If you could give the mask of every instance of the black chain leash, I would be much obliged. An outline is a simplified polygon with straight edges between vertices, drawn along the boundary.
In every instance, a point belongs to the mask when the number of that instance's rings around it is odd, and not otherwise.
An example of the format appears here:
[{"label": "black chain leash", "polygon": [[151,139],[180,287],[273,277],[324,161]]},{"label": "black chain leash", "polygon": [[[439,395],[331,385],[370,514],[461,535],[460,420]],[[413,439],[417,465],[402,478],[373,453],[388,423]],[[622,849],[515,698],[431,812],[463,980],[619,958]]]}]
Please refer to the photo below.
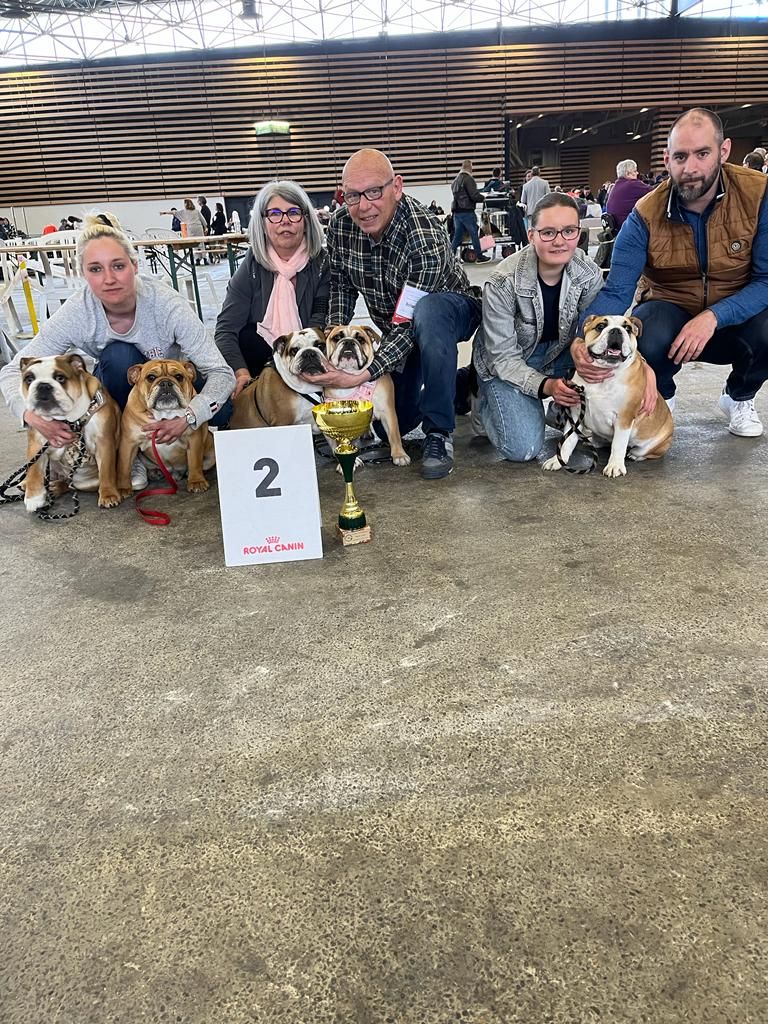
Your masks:
[{"label": "black chain leash", "polygon": [[[580,396],[580,405],[578,418],[574,421],[571,411],[571,407],[563,407],[568,424],[557,447],[556,457],[562,468],[568,472],[577,475],[587,474],[593,471],[597,465],[598,457],[589,437],[583,432],[582,425],[584,420],[586,405],[584,390],[581,386],[568,381],[568,386],[574,390]],[[563,460],[561,450],[566,439],[574,433],[589,446],[586,453],[591,460],[589,465],[579,468],[572,467]]]},{"label": "black chain leash", "polygon": [[[69,512],[55,513],[51,512],[53,501],[50,492],[50,465],[46,465],[45,484],[47,500],[46,505],[35,512],[42,521],[53,521],[69,519],[77,515],[80,509],[79,495],[72,482],[76,472],[89,455],[84,441],[84,428],[93,413],[103,402],[100,390],[94,397],[84,415],[78,422],[68,424],[76,433],[76,439],[66,448],[67,452],[72,452],[71,468],[67,476],[66,481],[72,500],[72,508]],[[23,501],[24,494],[20,486],[30,469],[51,446],[47,440],[34,456],[21,467],[10,475],[0,486],[0,505]],[[16,488],[19,493],[7,494],[11,488]]]}]

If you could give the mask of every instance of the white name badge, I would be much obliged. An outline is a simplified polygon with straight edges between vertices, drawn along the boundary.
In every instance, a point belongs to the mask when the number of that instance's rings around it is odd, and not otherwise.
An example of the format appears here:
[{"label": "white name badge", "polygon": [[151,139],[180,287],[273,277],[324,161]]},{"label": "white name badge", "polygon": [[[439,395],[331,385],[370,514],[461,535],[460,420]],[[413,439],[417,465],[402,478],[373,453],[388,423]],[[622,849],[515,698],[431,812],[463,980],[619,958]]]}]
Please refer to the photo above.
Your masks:
[{"label": "white name badge", "polygon": [[309,425],[214,432],[218,485],[226,566],[322,558],[321,517],[312,433]]},{"label": "white name badge", "polygon": [[415,307],[419,301],[429,293],[407,284],[402,289],[392,319],[392,324],[401,324],[412,320]]}]

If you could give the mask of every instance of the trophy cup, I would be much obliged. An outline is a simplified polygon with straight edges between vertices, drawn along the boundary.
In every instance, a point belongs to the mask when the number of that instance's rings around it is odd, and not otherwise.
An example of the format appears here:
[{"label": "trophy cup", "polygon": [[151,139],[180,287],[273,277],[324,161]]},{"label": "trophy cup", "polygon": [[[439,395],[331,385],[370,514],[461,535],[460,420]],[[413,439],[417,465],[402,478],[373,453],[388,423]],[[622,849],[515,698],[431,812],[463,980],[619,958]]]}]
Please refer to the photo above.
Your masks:
[{"label": "trophy cup", "polygon": [[315,421],[322,432],[339,443],[335,453],[342,470],[346,488],[345,499],[340,511],[337,529],[344,545],[348,545],[366,542],[371,539],[371,532],[364,513],[358,502],[353,489],[353,471],[358,452],[352,441],[366,433],[370,426],[373,410],[373,402],[358,400],[335,400],[315,405],[312,410]]}]

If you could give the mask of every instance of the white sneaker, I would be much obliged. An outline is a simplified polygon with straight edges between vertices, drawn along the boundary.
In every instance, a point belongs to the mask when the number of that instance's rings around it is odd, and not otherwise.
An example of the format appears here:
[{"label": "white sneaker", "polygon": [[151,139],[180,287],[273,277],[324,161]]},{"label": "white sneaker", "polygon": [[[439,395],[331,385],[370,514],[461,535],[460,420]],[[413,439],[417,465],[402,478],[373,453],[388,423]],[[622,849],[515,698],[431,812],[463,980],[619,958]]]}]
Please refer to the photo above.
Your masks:
[{"label": "white sneaker", "polygon": [[755,410],[754,399],[743,401],[734,401],[724,388],[719,400],[719,408],[730,420],[728,429],[734,435],[746,437],[757,437],[763,434],[763,425]]},{"label": "white sneaker", "polygon": [[131,486],[134,491],[139,491],[145,489],[148,484],[148,475],[146,466],[140,456],[136,456],[132,465],[131,472]]},{"label": "white sneaker", "polygon": [[671,398],[665,400],[671,413],[674,413],[676,406],[676,396],[672,396]]}]

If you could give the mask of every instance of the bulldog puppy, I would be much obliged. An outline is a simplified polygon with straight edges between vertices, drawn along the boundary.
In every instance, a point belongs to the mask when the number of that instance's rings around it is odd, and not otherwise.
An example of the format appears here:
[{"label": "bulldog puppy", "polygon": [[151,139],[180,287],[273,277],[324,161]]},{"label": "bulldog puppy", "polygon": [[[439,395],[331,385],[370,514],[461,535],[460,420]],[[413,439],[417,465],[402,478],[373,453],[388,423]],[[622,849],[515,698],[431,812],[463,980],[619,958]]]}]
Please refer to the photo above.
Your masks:
[{"label": "bulldog puppy", "polygon": [[[156,465],[152,447],[152,436],[144,431],[149,416],[160,419],[184,416],[189,402],[195,394],[194,385],[196,370],[193,363],[174,360],[157,359],[131,366],[128,371],[128,381],[134,385],[129,395],[123,415],[118,458],[118,488],[122,498],[132,495],[131,469],[138,451]],[[209,484],[203,472],[215,464],[213,439],[207,423],[195,428],[190,426],[174,443],[157,444],[159,456],[176,479],[187,473],[187,491],[198,493],[208,490]]]},{"label": "bulldog puppy", "polygon": [[[103,508],[114,507],[120,503],[116,477],[116,455],[120,429],[120,413],[117,405],[101,382],[87,371],[84,361],[79,355],[71,355],[38,358],[26,357],[20,360],[21,383],[20,388],[27,409],[49,420],[64,420],[76,434],[81,429],[87,455],[72,478],[72,486],[79,490],[88,491],[98,490],[98,505]],[[52,482],[51,493],[56,496],[68,490],[67,478],[78,452],[73,444],[65,447],[49,447],[42,457],[29,469],[24,484],[26,509],[33,513],[49,504],[45,483],[46,467]],[[32,427],[27,428],[27,460],[31,459],[47,441]],[[97,404],[90,410],[93,398],[97,396]]]},{"label": "bulldog puppy", "polygon": [[[393,463],[400,466],[409,465],[411,460],[403,448],[395,406],[394,385],[389,374],[353,389],[343,389],[325,388],[324,393],[325,400],[367,400],[373,402],[373,419],[381,422],[386,430],[389,441]],[[329,360],[335,368],[354,373],[361,371],[370,365],[381,342],[380,336],[371,328],[364,326],[349,325],[331,328],[326,336]],[[329,438],[330,445],[335,449],[336,443]]]},{"label": "bulldog puppy", "polygon": [[[673,433],[673,420],[666,402],[659,397],[653,413],[649,416],[640,413],[646,381],[645,361],[637,348],[637,338],[642,330],[642,322],[635,317],[608,315],[588,317],[584,325],[584,340],[596,366],[613,369],[613,376],[599,383],[588,383],[575,374],[573,380],[584,388],[585,401],[584,432],[599,442],[610,445],[610,458],[602,473],[609,477],[626,475],[625,457],[637,461],[662,457],[670,447]],[[562,442],[561,457],[567,463],[579,439],[574,431]],[[555,471],[562,467],[556,455],[542,464],[545,470]]]},{"label": "bulldog puppy", "polygon": [[324,400],[317,387],[302,379],[301,374],[320,374],[328,369],[326,344],[323,332],[315,328],[305,328],[276,339],[273,348],[274,367],[268,366],[235,398],[233,413],[229,425],[230,429],[292,425],[308,423],[318,433],[311,411],[313,406]]}]

